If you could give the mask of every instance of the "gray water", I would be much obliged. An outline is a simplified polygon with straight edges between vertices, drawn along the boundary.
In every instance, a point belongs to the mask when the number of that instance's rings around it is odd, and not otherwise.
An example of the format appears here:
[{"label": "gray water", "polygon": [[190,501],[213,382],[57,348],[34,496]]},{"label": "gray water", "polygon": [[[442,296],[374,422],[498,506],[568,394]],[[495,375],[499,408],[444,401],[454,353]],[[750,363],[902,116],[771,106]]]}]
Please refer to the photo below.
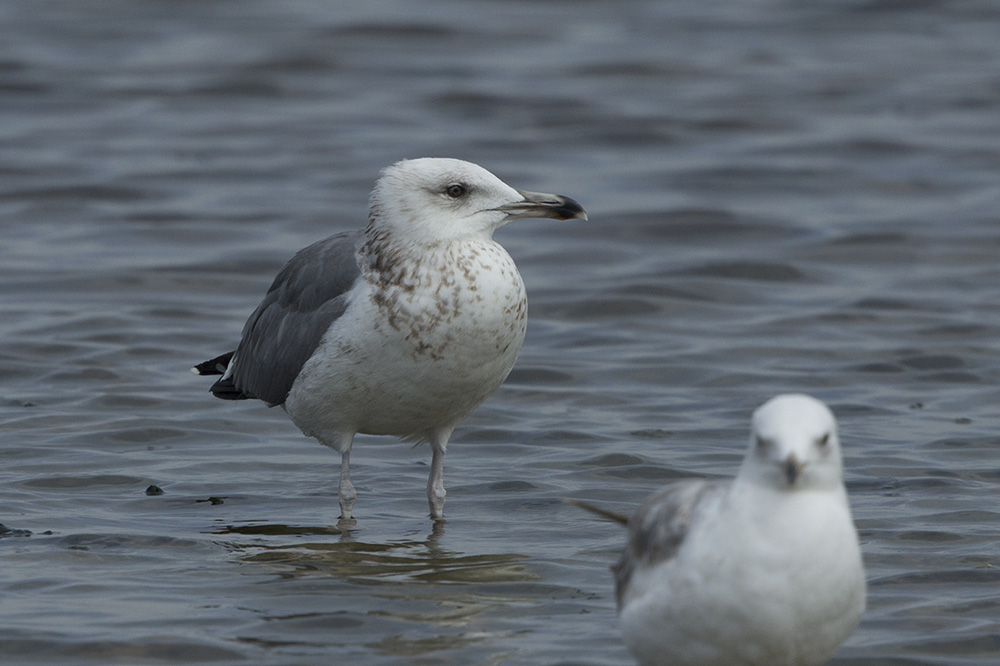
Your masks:
[{"label": "gray water", "polygon": [[[1000,425],[997,390],[1000,373],[1000,4],[983,0],[366,1],[4,1],[0,6],[0,569],[0,662],[16,664],[626,665],[632,663],[618,636],[609,571],[624,534],[561,501],[575,496],[628,512],[650,492],[678,476],[731,476],[741,458],[751,409],[778,392],[805,391],[829,402],[841,421],[848,484],[870,579],[869,611],[833,665],[996,665],[1000,651]],[[446,462],[447,523],[435,527],[426,517],[424,490],[429,452],[390,439],[359,437],[351,463],[359,493],[356,527],[337,528],[336,455],[301,435],[277,408],[215,400],[189,366],[230,348],[276,270],[300,246],[364,222],[367,194],[380,168],[400,158],[454,156],[482,164],[516,187],[568,194],[587,206],[590,223],[525,220],[496,234],[520,266],[531,300],[528,339],[509,381],[455,432]]]}]

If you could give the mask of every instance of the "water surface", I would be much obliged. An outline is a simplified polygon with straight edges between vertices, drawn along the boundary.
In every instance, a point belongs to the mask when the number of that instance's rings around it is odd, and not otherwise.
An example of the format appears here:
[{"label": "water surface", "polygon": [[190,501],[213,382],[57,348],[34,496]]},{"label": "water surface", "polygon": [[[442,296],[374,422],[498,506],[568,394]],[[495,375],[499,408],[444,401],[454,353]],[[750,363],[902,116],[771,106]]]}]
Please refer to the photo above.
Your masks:
[{"label": "water surface", "polygon": [[[739,464],[751,410],[776,392],[807,391],[829,402],[841,421],[848,483],[870,578],[870,610],[833,665],[995,665],[1000,645],[998,341],[1000,305],[1000,7],[969,0],[459,2],[436,0],[348,3],[253,1],[36,2],[11,0],[0,6],[0,308],[0,649],[9,663],[630,665],[616,627],[610,565],[623,542],[620,530],[561,503],[578,496],[627,512],[661,484],[682,476],[729,476]],[[380,168],[399,158],[449,155],[481,163],[516,187],[566,193],[586,205],[591,222],[522,221],[496,234],[520,265],[530,296],[530,329],[519,363],[506,384],[455,432],[447,459],[448,522],[435,527],[424,515],[428,450],[360,436],[351,460],[359,495],[356,526],[337,525],[337,457],[299,434],[279,410],[214,400],[189,366],[235,345],[240,328],[279,266],[300,246],[364,222],[367,194]]]}]

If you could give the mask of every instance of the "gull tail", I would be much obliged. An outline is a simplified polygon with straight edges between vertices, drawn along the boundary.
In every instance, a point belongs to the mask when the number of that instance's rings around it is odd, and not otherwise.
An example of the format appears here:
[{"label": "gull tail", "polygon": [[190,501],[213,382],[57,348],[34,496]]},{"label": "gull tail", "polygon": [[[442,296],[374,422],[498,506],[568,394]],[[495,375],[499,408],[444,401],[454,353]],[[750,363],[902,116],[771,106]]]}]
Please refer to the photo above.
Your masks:
[{"label": "gull tail", "polygon": [[568,498],[564,500],[567,503],[590,512],[608,520],[627,526],[629,522],[629,516],[621,513],[605,509],[579,500]]}]

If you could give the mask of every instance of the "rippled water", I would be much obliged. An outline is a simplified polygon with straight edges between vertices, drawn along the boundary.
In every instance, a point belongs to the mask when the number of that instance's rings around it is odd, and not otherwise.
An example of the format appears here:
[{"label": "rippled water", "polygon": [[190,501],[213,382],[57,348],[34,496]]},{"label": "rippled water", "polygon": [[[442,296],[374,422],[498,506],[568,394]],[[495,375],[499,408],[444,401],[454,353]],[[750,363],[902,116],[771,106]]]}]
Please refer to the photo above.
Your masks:
[{"label": "rippled water", "polygon": [[[979,0],[488,2],[69,1],[6,0],[0,7],[0,502],[0,645],[5,663],[497,664],[630,665],[615,626],[610,564],[623,541],[620,531],[560,502],[578,496],[627,512],[663,482],[686,475],[731,475],[740,459],[751,409],[778,391],[808,391],[831,403],[841,421],[849,486],[870,578],[870,610],[834,665],[996,664],[1000,646],[998,338],[1000,334],[1000,6]],[[516,187],[566,193],[587,206],[591,222],[523,221],[497,234],[521,266],[531,301],[528,340],[508,383],[456,431],[447,461],[448,522],[435,528],[424,515],[428,452],[386,439],[360,437],[351,460],[359,495],[355,528],[336,526],[336,456],[299,434],[279,410],[214,400],[188,367],[230,347],[276,269],[297,247],[363,221],[368,190],[382,165],[423,154],[461,157],[485,165]]]}]

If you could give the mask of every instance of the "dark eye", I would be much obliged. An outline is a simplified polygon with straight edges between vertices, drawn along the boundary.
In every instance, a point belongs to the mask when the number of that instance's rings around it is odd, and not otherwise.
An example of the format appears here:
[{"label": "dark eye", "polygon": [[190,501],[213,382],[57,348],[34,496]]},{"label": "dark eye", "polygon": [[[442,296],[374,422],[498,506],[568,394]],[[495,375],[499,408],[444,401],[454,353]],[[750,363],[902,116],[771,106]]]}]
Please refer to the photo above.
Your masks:
[{"label": "dark eye", "polygon": [[761,436],[756,436],[756,444],[758,448],[762,450],[769,448],[772,444],[771,440],[768,439]]},{"label": "dark eye", "polygon": [[467,190],[465,186],[459,183],[454,183],[447,186],[445,193],[451,198],[456,199],[460,198],[465,195]]},{"label": "dark eye", "polygon": [[830,433],[826,433],[818,439],[817,438],[817,443],[820,447],[824,447],[828,445],[830,438]]}]

